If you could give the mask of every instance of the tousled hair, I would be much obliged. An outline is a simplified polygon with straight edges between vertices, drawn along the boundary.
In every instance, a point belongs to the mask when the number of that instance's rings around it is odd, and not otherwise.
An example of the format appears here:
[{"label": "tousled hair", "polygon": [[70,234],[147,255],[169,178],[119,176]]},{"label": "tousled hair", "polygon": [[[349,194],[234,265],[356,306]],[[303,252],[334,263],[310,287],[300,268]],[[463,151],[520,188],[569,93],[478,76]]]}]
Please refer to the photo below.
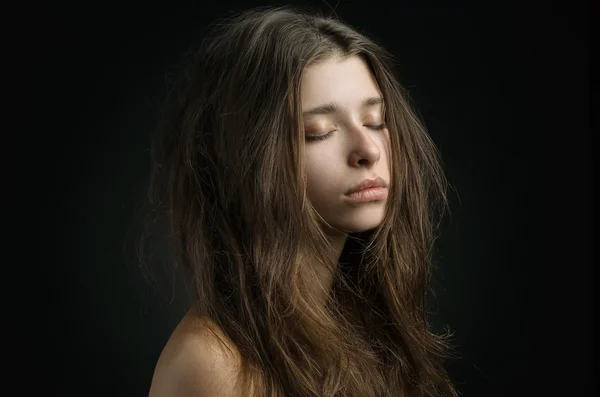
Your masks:
[{"label": "tousled hair", "polygon": [[[186,271],[193,287],[195,311],[215,324],[236,349],[241,359],[241,387],[247,391],[252,384],[255,396],[457,396],[443,364],[449,353],[448,335],[436,335],[428,324],[426,305],[433,243],[446,203],[446,182],[435,146],[410,105],[408,97],[395,76],[393,59],[382,47],[338,19],[285,6],[253,9],[219,22],[205,38],[179,83],[179,89],[162,121],[152,151],[154,166],[148,195],[155,212],[168,216],[173,260]],[[342,253],[325,306],[317,304],[308,291],[312,282],[305,270],[307,256],[327,267],[328,240],[323,231],[321,218],[307,199],[303,160],[304,138],[299,82],[308,66],[332,56],[362,58],[371,70],[384,98],[384,119],[390,134],[390,191],[382,224],[372,231],[350,234]]]}]

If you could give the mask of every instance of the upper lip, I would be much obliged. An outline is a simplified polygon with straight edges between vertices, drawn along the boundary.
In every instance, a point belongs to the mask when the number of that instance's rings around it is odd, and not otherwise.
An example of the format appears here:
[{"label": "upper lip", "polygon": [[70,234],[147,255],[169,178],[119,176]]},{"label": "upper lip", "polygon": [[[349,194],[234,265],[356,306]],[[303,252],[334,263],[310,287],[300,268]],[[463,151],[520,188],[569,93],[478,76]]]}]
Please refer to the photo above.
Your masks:
[{"label": "upper lip", "polygon": [[366,179],[361,182],[353,187],[344,194],[347,195],[369,188],[378,187],[387,187],[387,184],[382,178],[378,177],[374,179]]}]

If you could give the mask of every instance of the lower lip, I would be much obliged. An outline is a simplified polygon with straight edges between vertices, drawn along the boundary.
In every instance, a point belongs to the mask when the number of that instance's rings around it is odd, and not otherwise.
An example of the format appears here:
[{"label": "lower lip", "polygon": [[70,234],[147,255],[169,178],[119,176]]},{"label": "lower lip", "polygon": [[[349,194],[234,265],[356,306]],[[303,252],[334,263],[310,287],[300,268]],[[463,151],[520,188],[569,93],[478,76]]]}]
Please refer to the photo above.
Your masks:
[{"label": "lower lip", "polygon": [[387,197],[388,189],[384,187],[374,187],[370,188],[364,189],[363,190],[346,195],[345,194],[345,199],[350,202],[355,203],[384,200]]}]

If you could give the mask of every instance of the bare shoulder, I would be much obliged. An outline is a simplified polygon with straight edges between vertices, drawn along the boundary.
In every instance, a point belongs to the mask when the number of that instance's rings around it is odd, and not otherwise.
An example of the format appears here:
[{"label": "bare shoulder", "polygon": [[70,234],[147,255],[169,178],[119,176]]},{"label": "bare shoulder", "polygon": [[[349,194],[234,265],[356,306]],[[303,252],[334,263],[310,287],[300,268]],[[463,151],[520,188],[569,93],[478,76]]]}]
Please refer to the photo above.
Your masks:
[{"label": "bare shoulder", "polygon": [[236,385],[239,374],[240,361],[236,350],[229,343],[224,347],[216,336],[224,337],[211,322],[197,318],[188,313],[177,326],[163,350],[156,365],[148,397],[214,397],[218,396],[227,397],[237,397],[243,395]]}]

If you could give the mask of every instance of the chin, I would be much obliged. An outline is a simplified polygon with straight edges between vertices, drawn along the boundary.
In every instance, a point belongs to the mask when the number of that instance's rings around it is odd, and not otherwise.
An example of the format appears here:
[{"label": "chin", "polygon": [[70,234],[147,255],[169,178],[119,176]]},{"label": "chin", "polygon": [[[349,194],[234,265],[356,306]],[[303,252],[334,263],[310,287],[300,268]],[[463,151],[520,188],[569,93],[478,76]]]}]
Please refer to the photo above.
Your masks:
[{"label": "chin", "polygon": [[330,223],[333,225],[339,230],[341,230],[347,233],[359,233],[374,229],[380,226],[384,218],[384,208],[373,208],[371,209],[366,209],[363,211],[358,211],[353,214],[349,214],[342,219],[337,220]]},{"label": "chin", "polygon": [[353,224],[345,226],[346,227],[340,227],[339,229],[344,231],[346,233],[360,233],[368,231],[375,229],[381,225],[381,222],[371,222],[369,223]]}]

